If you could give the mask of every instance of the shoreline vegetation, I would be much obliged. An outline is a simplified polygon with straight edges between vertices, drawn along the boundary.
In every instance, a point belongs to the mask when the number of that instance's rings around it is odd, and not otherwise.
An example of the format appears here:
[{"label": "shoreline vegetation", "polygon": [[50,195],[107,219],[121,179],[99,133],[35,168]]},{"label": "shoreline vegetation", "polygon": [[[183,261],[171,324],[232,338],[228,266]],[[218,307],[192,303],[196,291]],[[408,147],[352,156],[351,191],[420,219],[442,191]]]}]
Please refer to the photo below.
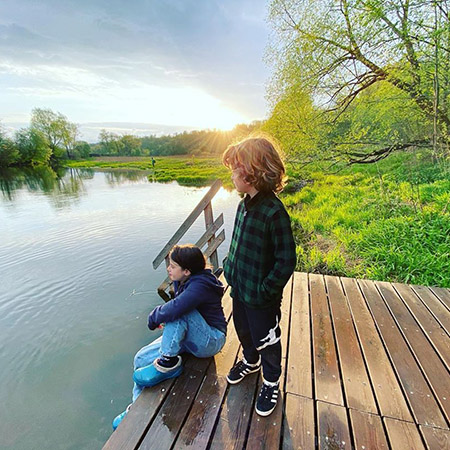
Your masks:
[{"label": "shoreline vegetation", "polygon": [[[297,246],[297,271],[433,286],[450,287],[450,164],[437,164],[427,152],[394,154],[378,163],[369,165],[335,166],[331,169],[322,164],[301,165],[287,160],[288,183],[281,196],[290,213]],[[155,157],[156,165],[152,168],[151,158],[133,157],[104,157],[80,161],[67,161],[66,166],[70,168],[106,170],[148,170],[148,181],[161,182],[177,181],[180,185],[193,186],[208,186],[217,178],[221,179],[225,188],[233,189],[228,169],[223,166],[219,157],[172,156],[168,157]]]}]

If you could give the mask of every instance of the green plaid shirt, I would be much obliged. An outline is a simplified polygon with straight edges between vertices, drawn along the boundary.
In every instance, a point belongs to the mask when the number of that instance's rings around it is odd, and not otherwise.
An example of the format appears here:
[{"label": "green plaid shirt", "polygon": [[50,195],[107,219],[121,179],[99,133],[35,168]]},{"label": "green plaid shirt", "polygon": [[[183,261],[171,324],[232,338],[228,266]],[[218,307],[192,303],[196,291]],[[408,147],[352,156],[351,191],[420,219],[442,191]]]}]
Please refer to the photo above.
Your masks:
[{"label": "green plaid shirt", "polygon": [[231,288],[231,296],[238,299],[253,308],[263,308],[281,302],[283,288],[294,271],[296,262],[296,254],[289,216],[280,199],[272,192],[266,193],[260,192],[252,198],[247,195],[239,204],[236,215],[233,233],[228,256],[224,263],[224,275]]}]

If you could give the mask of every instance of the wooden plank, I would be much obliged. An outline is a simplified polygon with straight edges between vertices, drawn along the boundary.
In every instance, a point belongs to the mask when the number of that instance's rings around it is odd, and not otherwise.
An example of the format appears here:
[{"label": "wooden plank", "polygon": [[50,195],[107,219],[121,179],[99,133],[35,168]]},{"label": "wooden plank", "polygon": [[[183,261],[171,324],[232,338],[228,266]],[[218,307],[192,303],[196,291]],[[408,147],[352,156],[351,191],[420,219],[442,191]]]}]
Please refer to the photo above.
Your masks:
[{"label": "wooden plank", "polygon": [[440,324],[449,336],[450,334],[450,312],[442,303],[432,292],[429,288],[413,285],[411,287],[424,304],[426,305],[433,314],[435,318]]},{"label": "wooden plank", "polygon": [[429,427],[419,426],[419,428],[425,441],[426,447],[429,450],[444,450],[442,449],[450,450],[450,430],[446,430]]},{"label": "wooden plank", "polygon": [[187,419],[173,448],[178,449],[194,448],[197,449],[206,449],[220,410],[221,405],[224,398],[227,387],[227,382],[225,378],[216,374],[214,369],[210,368],[196,397],[194,403]]},{"label": "wooden plank", "polygon": [[334,338],[328,306],[323,277],[319,275],[311,274],[309,276],[311,298],[312,324],[314,367],[315,387],[316,399],[322,400],[343,406],[343,399]]},{"label": "wooden plank", "polygon": [[240,383],[229,387],[218,422],[213,434],[210,449],[233,449],[240,450],[244,448],[249,423],[254,403],[255,393],[259,374],[255,373],[247,376]]},{"label": "wooden plank", "polygon": [[430,289],[440,300],[450,311],[450,290],[448,289],[441,288],[437,287],[430,287]]},{"label": "wooden plank", "polygon": [[299,449],[304,450],[310,450],[315,448],[315,432],[314,409],[314,402],[312,399],[286,393],[285,399],[285,416],[284,421],[282,446],[283,450]]},{"label": "wooden plank", "polygon": [[425,447],[415,424],[396,420],[389,418],[385,418],[384,420],[392,450],[420,450],[425,449]]},{"label": "wooden plank", "polygon": [[380,416],[366,413],[352,409],[350,411],[350,418],[352,427],[354,442],[354,449],[372,449],[374,450],[389,449],[386,436],[384,431],[382,422]]},{"label": "wooden plank", "polygon": [[396,325],[379,293],[376,288],[374,283],[366,280],[357,280],[375,319],[379,331],[389,353],[395,370],[398,376],[417,422],[424,425],[429,425],[441,427],[445,427],[446,423],[437,403],[422,373]]},{"label": "wooden plank", "polygon": [[312,378],[311,343],[310,310],[307,274],[297,272],[294,274],[292,302],[290,321],[289,346],[286,380],[286,392],[287,392],[312,398]]},{"label": "wooden plank", "polygon": [[206,377],[202,384],[196,397],[193,406],[177,440],[174,448],[178,449],[187,448],[195,448],[197,449],[206,448],[221,409],[221,405],[223,401],[228,385],[225,376],[233,365],[239,348],[239,344],[233,324],[230,320],[231,304],[231,298],[228,290],[224,297],[226,301],[224,311],[229,323],[228,326],[227,341],[221,352],[215,356],[207,372]]},{"label": "wooden plank", "polygon": [[[204,210],[205,225],[207,229],[212,225],[214,221],[213,216],[212,205],[210,201],[206,206]],[[210,257],[210,261],[212,265],[214,270],[216,270],[219,266],[217,252],[215,251],[211,253]],[[210,247],[213,241],[214,237],[214,236],[212,236],[208,241]]]},{"label": "wooden plank", "polygon": [[159,385],[151,388],[146,388],[137,399],[135,403],[131,406],[130,410],[120,424],[116,431],[114,431],[103,447],[104,450],[131,450],[136,448],[156,414],[161,404],[169,393],[175,381],[175,379],[165,381]]},{"label": "wooden plank", "polygon": [[344,387],[348,407],[371,413],[378,413],[368,375],[366,369],[356,333],[354,328],[352,319],[342,287],[338,278],[326,276],[325,279],[328,292],[332,319],[333,320]]},{"label": "wooden plank", "polygon": [[284,288],[282,297],[281,310],[281,318],[280,322],[282,354],[282,358],[286,358],[288,351],[288,345],[290,329],[290,317],[291,309],[292,293],[293,275],[289,280]]},{"label": "wooden plank", "polygon": [[[266,449],[270,450],[275,448],[279,448],[281,437],[281,430],[283,419],[284,389],[285,369],[285,358],[282,359],[282,372],[280,384],[280,394],[277,405],[273,412],[268,417],[260,417],[253,408],[248,437],[248,442],[252,449]],[[257,387],[256,394],[258,395],[262,386],[262,378],[260,378]]]},{"label": "wooden plank", "polygon": [[216,180],[206,194],[170,239],[154,260],[152,264],[154,269],[158,268],[161,263],[165,258],[170,251],[173,246],[179,242],[179,241],[202,212],[207,205],[212,199],[218,191],[222,184],[220,180]]},{"label": "wooden plank", "polygon": [[[448,370],[450,370],[450,336],[443,330],[438,322],[410,287],[406,285],[396,283],[393,285],[400,296],[407,306],[410,312],[414,317],[429,340],[445,364]],[[449,314],[449,321],[450,319],[450,312]]]},{"label": "wooden plank", "polygon": [[369,374],[379,406],[382,415],[409,421],[413,421],[403,394],[381,340],[377,332],[375,324],[358,287],[356,280],[348,278],[341,278],[350,307],[356,329],[366,362]]},{"label": "wooden plank", "polygon": [[177,378],[171,391],[165,400],[161,408],[147,432],[138,449],[145,450],[153,449],[158,450],[165,448],[170,448],[177,436],[196,394],[199,387],[203,379],[203,373],[192,369],[185,369],[182,375]]},{"label": "wooden plank", "polygon": [[350,449],[352,448],[348,423],[347,419],[346,408],[331,404],[318,401],[317,406],[318,437],[319,449],[330,450],[337,450]]},{"label": "wooden plank", "polygon": [[412,315],[397,295],[390,283],[384,282],[377,282],[376,284],[393,314],[400,330],[412,349],[418,363],[429,382],[438,402],[445,414],[449,422],[450,419],[450,378],[446,368],[425,336],[418,327]]},{"label": "wooden plank", "polygon": [[207,228],[205,232],[196,243],[195,245],[199,247],[199,248],[203,248],[204,245],[211,239],[215,237],[214,235],[220,228],[224,223],[223,213],[221,213],[217,219],[210,225]]}]

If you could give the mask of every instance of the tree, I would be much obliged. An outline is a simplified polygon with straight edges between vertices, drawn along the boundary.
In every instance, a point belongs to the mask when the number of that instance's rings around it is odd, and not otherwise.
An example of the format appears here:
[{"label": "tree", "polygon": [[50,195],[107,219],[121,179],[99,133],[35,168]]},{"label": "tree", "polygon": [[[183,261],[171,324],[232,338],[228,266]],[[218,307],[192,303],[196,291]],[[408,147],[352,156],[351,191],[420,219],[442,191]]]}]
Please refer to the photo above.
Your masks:
[{"label": "tree", "polygon": [[16,163],[19,159],[19,153],[13,141],[7,137],[0,127],[0,167],[7,167]]},{"label": "tree", "polygon": [[120,138],[120,154],[130,156],[137,156],[141,154],[141,141],[138,137],[131,135],[125,135]]},{"label": "tree", "polygon": [[74,148],[74,157],[77,158],[83,158],[81,159],[89,158],[91,150],[91,148],[90,144],[84,141],[77,141]]},{"label": "tree", "polygon": [[[271,62],[278,67],[270,95],[275,102],[284,97],[291,86],[298,84],[311,94],[320,112],[328,111],[327,120],[337,121],[363,92],[380,83],[388,83],[392,88],[392,92],[399,92],[410,99],[422,113],[425,122],[436,123],[432,136],[424,135],[421,144],[431,143],[433,136],[442,149],[448,149],[450,124],[449,104],[450,96],[450,5],[450,1],[403,0],[273,0],[270,7],[270,18],[279,39],[270,52]],[[398,140],[394,143],[386,142],[385,148],[382,141],[377,151],[371,148],[364,154],[364,158],[372,152],[389,154],[395,144],[407,148],[418,144],[415,140],[407,141]],[[357,160],[361,153],[359,148],[354,155]]]},{"label": "tree", "polygon": [[68,158],[71,158],[78,133],[78,126],[75,124],[68,121],[67,117],[60,113],[56,113],[49,109],[34,108],[32,112],[31,123],[31,128],[42,133],[46,140],[52,152],[52,158],[56,159],[61,158],[65,150]]},{"label": "tree", "polygon": [[34,128],[23,128],[16,132],[15,137],[15,141],[20,157],[20,163],[24,165],[40,165],[48,163],[52,154],[52,150],[49,146],[47,140],[42,132]]},{"label": "tree", "polygon": [[108,155],[119,155],[121,150],[120,136],[114,133],[106,131],[105,129],[102,129],[99,134],[100,144],[101,153]]}]

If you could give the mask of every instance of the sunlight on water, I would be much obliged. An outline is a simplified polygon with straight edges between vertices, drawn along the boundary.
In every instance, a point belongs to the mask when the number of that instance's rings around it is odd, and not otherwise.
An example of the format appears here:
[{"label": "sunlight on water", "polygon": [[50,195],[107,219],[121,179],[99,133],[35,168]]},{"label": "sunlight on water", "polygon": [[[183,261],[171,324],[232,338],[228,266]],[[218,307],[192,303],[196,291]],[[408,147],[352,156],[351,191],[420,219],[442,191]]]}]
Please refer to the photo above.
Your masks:
[{"label": "sunlight on water", "polygon": [[[99,172],[70,170],[59,181],[51,173],[31,174],[16,173],[0,179],[3,197],[0,201],[0,389],[0,403],[4,412],[0,425],[0,448],[29,449],[99,449],[111,434],[111,420],[127,406],[131,395],[132,357],[139,348],[157,337],[159,332],[149,332],[145,323],[148,312],[161,301],[156,293],[156,288],[165,276],[164,266],[153,271],[151,261],[209,188],[186,188],[175,183],[167,184],[149,183],[143,172]],[[227,241],[220,247],[219,260],[223,259],[227,249],[239,196],[221,189],[213,202],[214,215],[224,212]],[[200,217],[182,242],[194,242],[204,230],[204,218]]]}]

